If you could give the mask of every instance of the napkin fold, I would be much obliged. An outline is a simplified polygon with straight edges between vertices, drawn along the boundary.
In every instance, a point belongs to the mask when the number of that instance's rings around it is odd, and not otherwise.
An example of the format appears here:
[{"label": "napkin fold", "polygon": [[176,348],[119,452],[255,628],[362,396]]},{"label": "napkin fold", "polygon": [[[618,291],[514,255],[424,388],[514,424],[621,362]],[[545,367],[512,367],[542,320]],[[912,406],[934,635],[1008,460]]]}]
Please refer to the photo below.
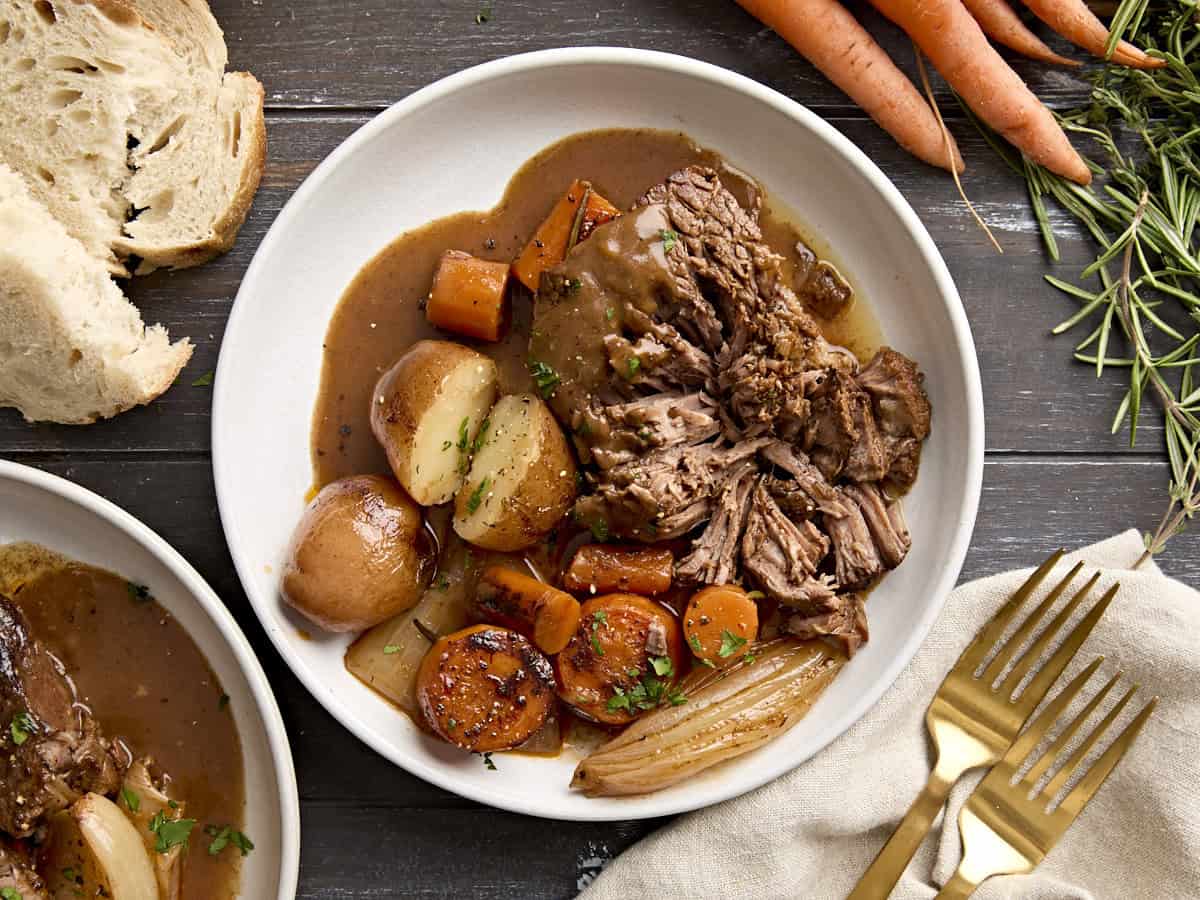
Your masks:
[{"label": "napkin fold", "polygon": [[[705,898],[844,898],[901,819],[933,765],[933,751],[924,726],[924,714],[939,685],[968,642],[1029,574],[1027,569],[982,579],[956,588],[919,652],[876,706],[836,741],[792,772],[745,796],[681,817],[614,859],[581,896],[581,900]],[[1200,593],[1163,575],[1151,561],[1130,572],[1143,549],[1138,532],[1130,531],[1071,554],[1046,581],[1043,592],[1078,559],[1102,569],[1099,592],[1118,580],[1121,590],[1059,685],[1100,654],[1106,661],[1088,685],[1093,691],[1119,669],[1141,686],[1131,708],[1158,694],[1160,704],[1130,751],[1057,846],[1031,875],[990,878],[974,896],[982,900],[1090,900],[1094,898],[1200,898]],[[983,773],[982,769],[963,778],[951,793],[948,814],[938,821],[892,895],[899,900],[929,900],[962,859],[956,816]]]}]

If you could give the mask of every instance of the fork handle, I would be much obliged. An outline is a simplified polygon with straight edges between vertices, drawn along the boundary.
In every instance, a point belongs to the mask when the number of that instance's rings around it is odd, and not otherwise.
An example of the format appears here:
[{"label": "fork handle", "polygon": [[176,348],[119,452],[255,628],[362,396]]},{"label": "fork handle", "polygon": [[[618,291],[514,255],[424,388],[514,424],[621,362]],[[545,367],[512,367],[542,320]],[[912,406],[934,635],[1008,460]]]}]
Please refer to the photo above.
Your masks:
[{"label": "fork handle", "polygon": [[975,891],[977,884],[964,876],[960,867],[936,896],[935,900],[965,900]]},{"label": "fork handle", "polygon": [[859,881],[847,900],[886,900],[924,839],[944,805],[950,789],[956,778],[948,778],[935,767],[923,789],[914,801],[896,830]]}]

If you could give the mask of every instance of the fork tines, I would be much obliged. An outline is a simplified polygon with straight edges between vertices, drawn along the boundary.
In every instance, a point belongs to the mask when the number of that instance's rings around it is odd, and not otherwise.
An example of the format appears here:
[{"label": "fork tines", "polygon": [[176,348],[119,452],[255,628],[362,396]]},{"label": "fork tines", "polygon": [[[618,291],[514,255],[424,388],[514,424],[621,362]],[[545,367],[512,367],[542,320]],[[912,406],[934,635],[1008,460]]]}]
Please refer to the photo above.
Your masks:
[{"label": "fork tines", "polygon": [[[1013,777],[1071,704],[1078,697],[1104,660],[1101,656],[1090,664],[1052,700],[1014,743],[985,780],[997,782],[996,786],[1013,787],[1028,795],[1043,777],[1064,755],[1081,728],[1096,712],[1121,679],[1123,673],[1117,672],[1067,724],[1015,785],[1011,785]],[[1064,829],[1087,803],[1130,747],[1157,704],[1157,696],[1146,704],[1088,769],[1051,815],[1061,818]],[[1042,804],[1049,804],[1077,773],[1090,752],[1121,715],[1140,686],[1134,684],[1116,702],[1108,712],[1069,754],[1055,773],[1033,799]]]},{"label": "fork tines", "polygon": [[[980,677],[989,684],[995,681],[1011,662],[1012,666],[998,687],[1005,696],[1010,696],[1022,682],[1092,591],[1101,576],[1097,573],[1077,591],[1042,632],[1014,662],[1014,657],[1084,567],[1081,561],[1073,567],[1022,622],[987,665]],[[1119,584],[1112,586],[1068,634],[1060,645],[1028,683],[1014,704],[1028,715],[1037,705],[1077,652],[1118,592]],[[967,664],[976,671],[1012,624],[1025,603],[1066,552],[1059,549],[1035,571],[985,627],[964,653],[959,665]]]}]

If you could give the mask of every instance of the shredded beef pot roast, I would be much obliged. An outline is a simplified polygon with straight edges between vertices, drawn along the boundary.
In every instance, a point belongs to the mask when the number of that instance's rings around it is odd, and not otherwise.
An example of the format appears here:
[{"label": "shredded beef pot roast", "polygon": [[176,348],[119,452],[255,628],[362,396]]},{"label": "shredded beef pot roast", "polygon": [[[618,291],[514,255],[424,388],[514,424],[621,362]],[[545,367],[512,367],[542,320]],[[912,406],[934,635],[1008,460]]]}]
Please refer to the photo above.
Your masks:
[{"label": "shredded beef pot roast", "polygon": [[536,299],[529,357],[557,373],[549,405],[573,435],[583,460],[596,466],[574,515],[597,535],[651,542],[692,535],[692,550],[677,566],[680,579],[698,585],[748,580],[779,606],[783,630],[802,637],[831,636],[852,652],[868,637],[861,591],[904,559],[911,542],[895,495],[911,488],[930,426],[930,406],[915,362],[885,346],[863,367],[851,352],[828,342],[796,290],[825,318],[836,314],[850,303],[850,288],[831,265],[807,256],[799,260],[792,287],[784,276],[784,259],[766,244],[758,223],[759,208],[743,208],[711,169],[692,165],[650,189],[629,213],[599,228],[542,278]]}]

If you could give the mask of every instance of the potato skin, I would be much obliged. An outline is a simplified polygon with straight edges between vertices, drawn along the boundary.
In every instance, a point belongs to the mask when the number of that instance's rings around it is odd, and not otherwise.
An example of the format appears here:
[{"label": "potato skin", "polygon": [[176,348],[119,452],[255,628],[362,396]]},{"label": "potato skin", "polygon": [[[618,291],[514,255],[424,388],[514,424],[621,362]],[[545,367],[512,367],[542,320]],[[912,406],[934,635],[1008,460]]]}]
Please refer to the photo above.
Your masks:
[{"label": "potato skin", "polygon": [[433,645],[421,663],[416,682],[417,701],[427,724],[439,737],[465,750],[480,752],[510,749],[523,743],[545,724],[555,704],[555,678],[549,661],[528,639],[514,631],[492,625],[475,625],[441,638]]},{"label": "potato skin", "polygon": [[579,713],[598,722],[620,725],[628,724],[645,710],[608,709],[608,702],[615,694],[615,686],[627,691],[635,687],[645,674],[651,673],[650,657],[660,655],[650,653],[647,648],[651,626],[661,629],[666,651],[663,655],[671,660],[676,678],[680,675],[685,655],[678,621],[672,613],[657,602],[632,594],[609,594],[589,599],[582,604],[580,626],[568,645],[556,658],[562,687],[559,695]]},{"label": "potato skin", "polygon": [[343,478],[324,487],[305,510],[295,530],[281,579],[281,593],[291,606],[325,630],[336,632],[359,631],[373,626],[417,604],[435,568],[432,544],[424,530],[420,509],[396,483],[385,476],[367,475]]},{"label": "potato skin", "polygon": [[[371,431],[384,450],[394,476],[417,502],[427,506],[447,502],[453,493],[431,494],[420,478],[413,458],[415,437],[424,415],[436,400],[447,375],[461,365],[472,363],[483,367],[482,377],[496,383],[497,368],[491,359],[463,345],[449,341],[421,340],[412,345],[378,381],[374,390],[370,414]],[[496,400],[494,389],[487,407]]]},{"label": "potato skin", "polygon": [[[576,499],[576,463],[561,428],[551,412],[541,399],[531,394],[502,398],[501,403],[515,398],[527,405],[537,433],[538,456],[514,493],[506,497],[492,497],[491,502],[500,504],[498,515],[486,507],[470,513],[471,496],[484,477],[496,477],[474,465],[455,499],[454,529],[463,539],[484,549],[507,552],[524,549],[536,543],[552,530],[567,514]],[[491,524],[480,522],[480,515],[488,513],[495,515],[497,520]],[[490,417],[492,430],[498,427],[495,406]]]}]

